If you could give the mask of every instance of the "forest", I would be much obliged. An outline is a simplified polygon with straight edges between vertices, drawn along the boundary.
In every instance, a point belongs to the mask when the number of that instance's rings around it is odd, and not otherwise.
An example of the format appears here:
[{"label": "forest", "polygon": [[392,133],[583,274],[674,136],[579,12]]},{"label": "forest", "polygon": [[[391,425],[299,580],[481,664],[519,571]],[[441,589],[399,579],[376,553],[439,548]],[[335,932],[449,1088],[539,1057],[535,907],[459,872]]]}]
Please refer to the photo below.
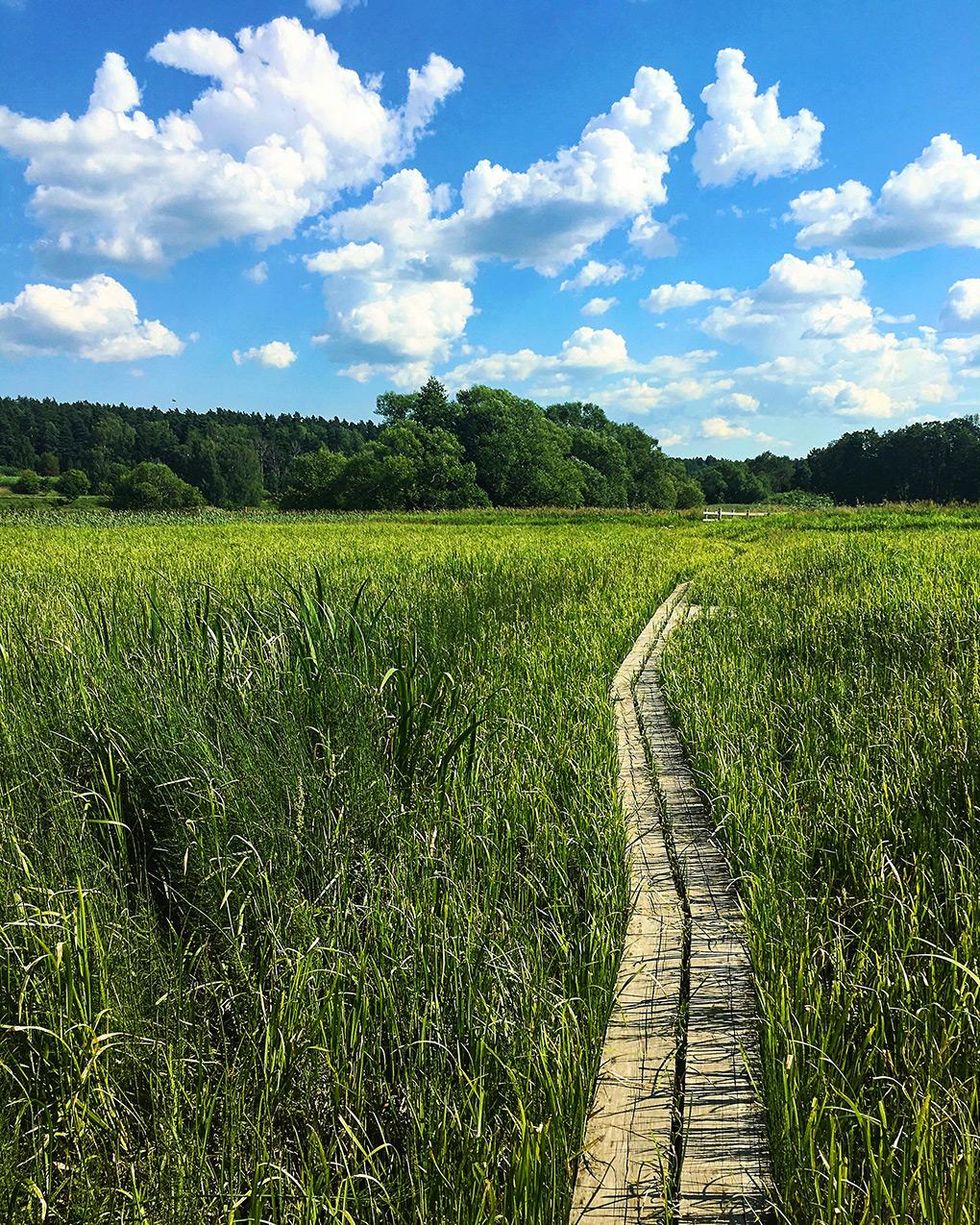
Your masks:
[{"label": "forest", "polygon": [[294,414],[244,413],[218,407],[205,413],[17,397],[0,398],[0,468],[11,474],[14,493],[35,494],[54,488],[67,502],[92,492],[119,509],[173,509],[206,504],[230,508],[255,507],[270,499],[286,510],[452,510],[473,507],[583,507],[685,509],[708,503],[858,504],[891,501],[971,502],[980,500],[980,421],[974,417],[915,424],[881,434],[873,429],[851,432],[797,460],[767,452],[745,461],[706,456],[679,460],[664,454],[655,438],[636,425],[612,421],[598,405],[573,401],[544,407],[505,390],[475,385],[451,397],[434,377],[415,393],[386,392],[377,399],[380,423]]}]

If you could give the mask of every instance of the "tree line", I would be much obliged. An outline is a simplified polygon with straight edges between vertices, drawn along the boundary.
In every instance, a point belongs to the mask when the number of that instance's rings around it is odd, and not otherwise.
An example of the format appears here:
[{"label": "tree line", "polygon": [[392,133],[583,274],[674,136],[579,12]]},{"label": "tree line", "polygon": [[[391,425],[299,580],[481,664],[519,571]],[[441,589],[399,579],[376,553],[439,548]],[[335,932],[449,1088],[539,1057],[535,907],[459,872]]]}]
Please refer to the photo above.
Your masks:
[{"label": "tree line", "polygon": [[225,408],[203,412],[0,397],[0,467],[21,472],[13,488],[26,493],[53,486],[69,501],[91,490],[120,508],[191,507],[205,503],[239,509],[270,499],[289,510],[418,510],[532,506],[683,509],[709,502],[750,503],[828,498],[844,504],[893,500],[980,501],[980,422],[976,417],[917,424],[884,433],[868,430],[850,433],[798,460],[768,452],[739,462],[711,456],[681,460],[665,456],[656,439],[635,425],[611,421],[595,403],[569,402],[544,407],[505,390],[476,385],[450,396],[434,377],[414,394],[385,393],[377,399],[380,423],[288,414],[239,413]]},{"label": "tree line", "polygon": [[31,471],[45,478],[56,478],[70,470],[83,472],[93,492],[109,497],[135,467],[148,463],[165,466],[211,505],[231,507],[257,506],[265,496],[276,497],[283,487],[298,455],[324,447],[345,455],[378,435],[378,426],[372,421],[354,422],[295,414],[270,415],[217,409],[204,413],[79,402],[67,403],[23,397],[0,399],[0,468]]}]

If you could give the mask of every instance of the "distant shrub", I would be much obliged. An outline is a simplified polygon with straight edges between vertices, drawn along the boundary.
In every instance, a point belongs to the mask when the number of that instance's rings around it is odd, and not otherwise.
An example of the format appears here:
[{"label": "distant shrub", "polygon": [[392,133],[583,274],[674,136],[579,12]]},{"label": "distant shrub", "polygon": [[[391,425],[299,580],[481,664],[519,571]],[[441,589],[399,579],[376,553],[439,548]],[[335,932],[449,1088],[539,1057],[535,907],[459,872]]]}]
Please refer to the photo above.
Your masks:
[{"label": "distant shrub", "polygon": [[768,499],[772,504],[802,509],[814,509],[832,507],[836,504],[831,496],[795,489],[791,490],[774,494]]},{"label": "distant shrub", "polygon": [[41,492],[42,488],[42,482],[38,473],[30,469],[24,469],[20,473],[16,482],[12,487],[13,492],[17,494],[35,495]]},{"label": "distant shrub", "polygon": [[55,485],[56,490],[69,503],[90,492],[90,481],[85,472],[78,469],[70,469],[60,476]]},{"label": "distant shrub", "polygon": [[180,510],[193,509],[204,505],[204,500],[199,491],[178,477],[165,463],[142,462],[119,479],[115,485],[112,500],[112,508],[122,510]]}]

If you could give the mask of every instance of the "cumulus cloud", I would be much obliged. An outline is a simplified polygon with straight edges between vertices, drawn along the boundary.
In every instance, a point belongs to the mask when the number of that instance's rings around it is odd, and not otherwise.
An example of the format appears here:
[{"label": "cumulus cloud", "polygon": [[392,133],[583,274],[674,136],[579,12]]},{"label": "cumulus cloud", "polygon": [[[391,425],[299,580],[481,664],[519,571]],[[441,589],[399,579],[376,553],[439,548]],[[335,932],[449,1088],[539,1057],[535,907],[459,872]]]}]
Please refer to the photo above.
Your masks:
[{"label": "cumulus cloud", "polygon": [[718,289],[711,289],[696,282],[681,281],[675,284],[663,284],[653,288],[649,294],[641,301],[641,305],[652,313],[662,313],[672,309],[684,308],[711,300],[731,300],[734,296],[734,291],[726,288]]},{"label": "cumulus cloud", "polygon": [[257,285],[264,284],[268,276],[268,264],[264,261],[260,261],[246,270],[243,274],[246,279]]},{"label": "cumulus cloud", "polygon": [[455,281],[433,281],[395,283],[375,282],[371,284],[371,292],[346,309],[338,310],[338,321],[345,337],[357,341],[363,349],[376,349],[384,355],[393,354],[402,359],[439,359],[446,356],[450,342],[461,333],[473,311],[473,298],[470,288]]},{"label": "cumulus cloud", "polygon": [[643,363],[632,358],[623,337],[612,330],[581,327],[563,342],[558,353],[542,354],[528,348],[508,353],[482,354],[463,362],[441,376],[451,387],[480,383],[501,385],[528,384],[530,393],[540,398],[570,398],[597,399],[610,408],[638,416],[659,409],[683,406],[732,389],[733,380],[723,374],[705,369],[715,355],[711,350],[692,350],[684,353],[659,355]]},{"label": "cumulus cloud", "polygon": [[[665,200],[669,150],[686,139],[692,122],[669,72],[645,67],[637,72],[630,92],[586,124],[577,143],[518,172],[483,160],[464,175],[457,198],[446,185],[432,187],[417,169],[400,170],[378,186],[366,204],[334,213],[319,227],[336,245],[307,258],[307,267],[324,275],[330,326],[323,342],[336,357],[347,356],[351,377],[368,378],[373,373],[408,377],[408,369],[441,359],[462,334],[474,310],[470,285],[482,263],[498,259],[551,276],[584,257],[590,247],[619,225],[645,216]],[[576,290],[619,281],[628,273],[622,264],[590,260],[561,287]],[[363,326],[388,313],[383,298],[393,303],[391,327]],[[421,307],[418,317],[397,308],[400,302]]]},{"label": "cumulus cloud", "polygon": [[628,242],[640,251],[647,259],[664,258],[676,255],[678,251],[678,244],[669,224],[654,219],[648,210],[635,217],[628,234]]},{"label": "cumulus cloud", "polygon": [[848,256],[839,252],[805,259],[789,254],[776,261],[759,287],[736,294],[729,304],[714,306],[700,326],[714,339],[743,347],[763,360],[736,368],[734,372],[746,395],[768,388],[763,398],[794,407],[808,406],[846,416],[876,418],[912,416],[924,407],[950,401],[957,396],[957,373],[969,359],[938,343],[935,331],[921,328],[919,335],[901,337],[889,329],[867,300],[863,275]]},{"label": "cumulus cloud", "polygon": [[693,164],[701,185],[726,186],[741,178],[752,177],[755,182],[812,168],[818,165],[820,146],[824,125],[808,110],[802,109],[794,115],[781,116],[778,104],[778,83],[760,94],[755,79],[744,67],[745,57],[741,50],[728,48],[719,51],[716,60],[716,80],[702,91],[701,97],[708,110],[709,118],[696,134]]},{"label": "cumulus cloud", "polygon": [[29,284],[10,302],[0,304],[0,350],[8,356],[63,355],[79,357],[96,362],[124,362],[178,354],[184,349],[184,342],[158,320],[140,320],[135,299],[125,287],[109,276],[97,275],[64,288],[43,284]]},{"label": "cumulus cloud", "polygon": [[232,356],[236,365],[241,365],[248,362],[254,362],[267,368],[278,369],[284,369],[292,365],[298,358],[289,343],[280,341],[271,341],[260,346],[253,347],[243,351],[234,350]]},{"label": "cumulus cloud", "polygon": [[792,444],[785,440],[780,440],[762,431],[754,431],[748,427],[736,424],[723,416],[718,415],[702,419],[701,424],[701,434],[703,438],[727,441],[734,440],[752,440],[759,443],[787,450]]},{"label": "cumulus cloud", "polygon": [[504,259],[550,276],[582,257],[589,248],[624,221],[641,216],[665,202],[669,150],[686,141],[692,122],[669,72],[645,66],[638,71],[630,93],[587,123],[578,142],[555,156],[532,164],[526,171],[513,171],[483,160],[465,174],[461,188],[462,208],[445,222],[448,240],[476,259]]},{"label": "cumulus cloud", "polygon": [[828,408],[836,415],[870,419],[879,418],[883,419],[890,418],[896,414],[896,403],[888,393],[877,387],[860,385],[841,377],[830,382],[812,386],[808,392],[814,399]]},{"label": "cumulus cloud", "polygon": [[970,278],[955,282],[949,289],[942,314],[942,325],[947,331],[966,332],[980,332],[980,278]]},{"label": "cumulus cloud", "polygon": [[330,276],[352,273],[362,273],[384,265],[385,249],[380,243],[370,242],[360,244],[352,242],[339,248],[322,251],[306,259],[308,269]]},{"label": "cumulus cloud", "polygon": [[89,110],[105,109],[111,112],[125,114],[134,109],[140,103],[140,93],[138,85],[122,56],[114,52],[109,52],[105,56],[102,64],[97,72],[89,102]]},{"label": "cumulus cloud", "polygon": [[573,277],[562,281],[559,287],[561,291],[572,290],[580,290],[600,285],[613,285],[624,279],[628,275],[626,267],[620,261],[614,261],[608,264],[595,260],[589,260]]},{"label": "cumulus cloud", "polygon": [[702,420],[701,425],[702,436],[706,438],[733,439],[748,438],[752,437],[752,431],[747,427],[734,424],[722,416],[713,416]]},{"label": "cumulus cloud", "polygon": [[586,316],[593,317],[601,316],[608,312],[611,308],[617,304],[618,299],[614,297],[594,297],[585,303],[581,309],[581,313]]},{"label": "cumulus cloud", "polygon": [[819,336],[826,339],[843,336],[870,325],[872,318],[871,308],[863,297],[864,277],[847,256],[838,254],[817,256],[809,261],[790,254],[783,256],[771,266],[767,277],[757,289],[733,295],[729,305],[714,307],[702,324],[707,334],[729,342],[745,342],[772,349]]},{"label": "cumulus cloud", "polygon": [[724,404],[728,407],[744,413],[756,413],[760,406],[759,400],[755,397],[746,393],[738,392],[733,392],[724,400]]},{"label": "cumulus cloud", "polygon": [[122,57],[110,51],[98,72],[87,112],[76,118],[65,115],[52,121],[25,117],[0,106],[0,148],[27,162],[26,180],[34,186],[30,209],[45,232],[40,247],[50,260],[67,266],[106,262],[155,269],[226,239],[253,238],[266,246],[291,235],[299,223],[334,203],[344,191],[365,188],[410,154],[438,106],[461,82],[463,72],[435,54],[421,70],[409,72],[408,96],[402,107],[386,108],[375,86],[344,66],[328,41],[293,18],[282,17],[256,28],[244,28],[233,42],[206,28],[173,32],[149,50],[152,60],[210,81],[190,107],[155,120],[139,109],[141,91]]},{"label": "cumulus cloud", "polygon": [[456,386],[477,382],[496,384],[510,381],[523,382],[543,376],[587,371],[597,374],[610,374],[631,368],[634,364],[629,356],[625,339],[612,329],[583,326],[577,329],[564,341],[558,354],[544,355],[527,348],[516,352],[483,355],[458,365],[446,375],[447,381]]},{"label": "cumulus cloud", "polygon": [[888,177],[875,201],[868,186],[851,179],[837,187],[804,192],[791,201],[789,217],[801,227],[796,240],[801,247],[836,246],[863,257],[880,258],[938,245],[980,248],[980,159],[946,133],[935,136],[918,158]]},{"label": "cumulus cloud", "polygon": [[[688,375],[683,377],[647,378],[631,377],[610,385],[602,393],[604,401],[632,414],[642,414],[655,410],[686,407],[695,402],[701,401],[733,386],[732,380],[722,373],[709,371],[700,376]],[[656,360],[638,369],[656,373]]]}]

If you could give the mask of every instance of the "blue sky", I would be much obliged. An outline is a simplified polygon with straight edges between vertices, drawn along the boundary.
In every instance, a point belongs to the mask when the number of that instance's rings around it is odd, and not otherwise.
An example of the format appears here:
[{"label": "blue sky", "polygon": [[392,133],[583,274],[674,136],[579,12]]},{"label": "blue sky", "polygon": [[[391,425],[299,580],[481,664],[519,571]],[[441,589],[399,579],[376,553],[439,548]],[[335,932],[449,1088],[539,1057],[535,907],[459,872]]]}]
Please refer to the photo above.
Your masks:
[{"label": "blue sky", "polygon": [[64,4],[62,0],[0,0],[0,188],[5,223],[0,240],[0,392],[132,403],[368,416],[381,389],[417,385],[433,372],[453,387],[479,381],[508,386],[543,403],[586,397],[655,434],[673,454],[750,455],[767,448],[799,454],[847,430],[980,410],[980,9],[973,1],[778,4],[666,0],[452,0],[311,0],[307,3]]}]

